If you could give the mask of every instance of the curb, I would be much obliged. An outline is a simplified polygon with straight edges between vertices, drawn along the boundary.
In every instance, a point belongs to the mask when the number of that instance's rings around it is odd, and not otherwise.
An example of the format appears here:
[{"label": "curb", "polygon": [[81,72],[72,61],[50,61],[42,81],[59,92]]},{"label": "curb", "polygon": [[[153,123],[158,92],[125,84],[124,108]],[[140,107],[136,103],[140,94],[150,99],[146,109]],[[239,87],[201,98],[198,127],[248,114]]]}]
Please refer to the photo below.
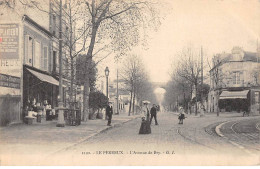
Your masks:
[{"label": "curb", "polygon": [[231,121],[226,121],[228,122],[224,122],[220,124],[217,126],[216,126],[215,130],[217,134],[218,135],[223,138],[227,140],[228,142],[237,147],[243,150],[247,153],[252,155],[253,153],[245,148],[244,146],[240,145],[240,144],[233,141],[229,139],[225,136],[224,135],[220,130],[221,127],[225,124],[229,122],[233,122]]},{"label": "curb", "polygon": [[49,154],[48,153],[48,157],[50,155],[55,155],[57,153],[68,150],[69,149],[72,147],[73,147],[86,141],[91,138],[107,131],[113,128],[119,127],[128,122],[136,119],[142,116],[138,115],[136,117],[129,119],[120,123],[116,123],[111,126],[107,127],[109,126],[107,126],[101,129],[96,131],[96,132],[85,137],[77,142],[65,147],[58,150]]},{"label": "curb", "polygon": [[215,131],[217,134],[218,135],[221,137],[225,137],[220,130],[221,127],[225,124],[229,122],[232,122],[230,121],[226,121],[228,122],[224,122],[216,126]]}]

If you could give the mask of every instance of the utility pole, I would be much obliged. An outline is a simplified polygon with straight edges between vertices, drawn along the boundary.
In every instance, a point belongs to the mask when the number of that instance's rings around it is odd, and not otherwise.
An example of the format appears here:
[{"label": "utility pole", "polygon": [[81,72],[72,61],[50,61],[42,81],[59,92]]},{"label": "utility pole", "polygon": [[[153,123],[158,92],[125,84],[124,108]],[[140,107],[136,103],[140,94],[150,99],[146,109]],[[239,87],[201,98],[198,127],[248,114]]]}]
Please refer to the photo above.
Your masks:
[{"label": "utility pole", "polygon": [[62,36],[62,0],[60,0],[60,6],[59,11],[60,15],[59,16],[59,89],[58,112],[58,122],[56,126],[57,127],[65,127],[64,115],[63,100],[63,94],[62,77],[62,41],[63,43]]},{"label": "utility pole", "polygon": [[119,100],[118,87],[118,60],[117,62],[117,113],[119,116]]},{"label": "utility pole", "polygon": [[203,104],[203,49],[201,46],[201,104]]},{"label": "utility pole", "polygon": [[257,41],[257,63],[258,63],[260,55],[260,49],[258,41],[258,38]]}]

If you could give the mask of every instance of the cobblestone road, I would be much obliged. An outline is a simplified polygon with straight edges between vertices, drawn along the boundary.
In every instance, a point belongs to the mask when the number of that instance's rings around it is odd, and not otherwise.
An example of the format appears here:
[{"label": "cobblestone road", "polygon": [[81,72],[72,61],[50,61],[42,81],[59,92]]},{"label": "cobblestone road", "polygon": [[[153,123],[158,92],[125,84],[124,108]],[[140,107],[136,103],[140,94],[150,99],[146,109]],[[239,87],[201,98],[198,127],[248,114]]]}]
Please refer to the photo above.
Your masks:
[{"label": "cobblestone road", "polygon": [[[183,125],[179,125],[176,114],[170,112],[168,113],[159,113],[158,118],[159,125],[155,127],[154,122],[151,126],[152,130],[152,134],[146,135],[139,135],[140,119],[137,119],[129,122],[120,127],[114,128],[98,135],[85,142],[53,156],[56,164],[72,164],[95,165],[254,165],[259,164],[259,151],[255,151],[254,153],[249,153],[243,149],[231,143],[229,137],[220,137],[215,131],[215,127],[220,125],[225,121],[227,126],[231,123],[242,120],[251,121],[258,127],[259,117],[250,117],[244,118],[239,115],[226,115],[218,117],[214,115],[209,115],[205,117],[200,117],[190,116],[185,120]],[[226,131],[224,124],[222,129],[221,127],[221,132]],[[239,132],[241,127],[237,126]],[[239,126],[244,126],[242,122]],[[257,132],[254,128],[253,131]]]}]

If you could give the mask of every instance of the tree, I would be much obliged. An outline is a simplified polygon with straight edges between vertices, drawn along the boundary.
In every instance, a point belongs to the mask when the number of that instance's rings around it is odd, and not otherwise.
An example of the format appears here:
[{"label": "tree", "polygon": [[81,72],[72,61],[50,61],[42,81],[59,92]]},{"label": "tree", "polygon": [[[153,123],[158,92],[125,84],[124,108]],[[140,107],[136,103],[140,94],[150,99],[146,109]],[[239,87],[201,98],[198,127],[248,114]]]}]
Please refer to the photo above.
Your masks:
[{"label": "tree", "polygon": [[92,62],[90,66],[91,67],[83,67],[85,66],[81,64],[84,63],[86,59],[86,56],[80,54],[76,59],[76,83],[79,85],[83,85],[84,83],[84,78],[85,74],[88,70],[89,74],[90,84],[90,91],[95,91],[96,82],[97,78],[98,70],[96,66],[96,64],[93,60]]},{"label": "tree", "polygon": [[167,83],[166,87],[166,91],[164,99],[164,104],[168,105],[169,106],[171,110],[175,110],[178,108],[173,106],[173,103],[178,103],[178,105],[182,105],[187,112],[188,106],[188,100],[190,100],[191,96],[191,86],[189,82],[185,79],[177,75],[176,72],[173,72],[171,76],[171,80]]},{"label": "tree", "polygon": [[90,108],[91,108],[93,109],[93,113],[91,114],[90,115],[90,119],[92,118],[94,117],[92,117],[95,111],[98,110],[97,117],[100,117],[99,112],[100,114],[100,110],[101,110],[107,106],[108,102],[108,98],[102,93],[98,91],[91,91],[90,94],[90,104],[89,102]]},{"label": "tree", "polygon": [[[176,70],[177,75],[182,78],[189,82],[193,87],[194,85],[196,96],[198,92],[199,79],[200,81],[201,64],[200,60],[197,58],[200,58],[199,55],[200,57],[199,53],[194,52],[192,48],[185,48],[187,49],[183,49],[183,50],[178,57],[180,58],[179,63],[178,61],[178,66]],[[196,100],[195,109],[196,109],[195,113],[197,116],[197,97],[195,98]]]},{"label": "tree", "polygon": [[81,10],[82,2],[73,0],[67,0],[63,8],[64,17],[63,18],[63,22],[65,29],[62,34],[64,41],[63,49],[64,47],[68,52],[68,60],[66,57],[65,63],[69,64],[68,65],[65,71],[69,71],[70,72],[68,77],[70,78],[70,102],[73,102],[73,96],[76,91],[75,92],[74,88],[76,77],[76,64],[77,64],[81,63],[79,62],[76,63],[76,58],[81,52],[85,50],[85,44],[88,37],[89,30],[89,26],[87,26],[84,24],[79,24],[85,21],[84,20],[83,11]]},{"label": "tree", "polygon": [[[95,90],[95,86],[97,77],[97,73],[98,71],[96,65],[96,64],[93,60],[90,66],[89,64],[89,67],[84,67],[85,65],[81,64],[85,62],[86,58],[86,56],[80,54],[76,59],[76,84],[80,85],[84,85],[85,75],[87,72],[89,73],[88,78],[89,76],[90,89],[89,87],[90,92],[94,92]],[[88,120],[89,115],[84,113],[82,115],[82,120],[86,121],[87,118]]]},{"label": "tree", "polygon": [[130,116],[130,115],[132,108],[134,112],[134,110],[135,98],[137,89],[137,85],[140,80],[141,80],[144,66],[141,59],[136,55],[129,55],[124,61],[121,72],[121,75],[120,75],[126,85],[126,89],[130,92],[130,102],[128,115]]},{"label": "tree", "polygon": [[[123,0],[119,1],[115,0],[99,0],[101,1],[93,0],[85,0],[86,6],[86,25],[90,25],[90,39],[88,43],[88,49],[86,54],[85,67],[89,67],[88,65],[91,63],[95,56],[94,50],[98,53],[102,49],[109,49],[114,52],[121,56],[130,50],[133,46],[137,46],[143,40],[146,35],[145,31],[140,31],[151,27],[156,28],[156,25],[159,25],[159,19],[155,10],[153,6],[154,4],[144,1],[138,0]],[[83,113],[88,115],[89,101],[89,82],[88,71],[84,77],[84,89],[83,106],[84,104]],[[100,49],[96,49],[97,46]]]}]

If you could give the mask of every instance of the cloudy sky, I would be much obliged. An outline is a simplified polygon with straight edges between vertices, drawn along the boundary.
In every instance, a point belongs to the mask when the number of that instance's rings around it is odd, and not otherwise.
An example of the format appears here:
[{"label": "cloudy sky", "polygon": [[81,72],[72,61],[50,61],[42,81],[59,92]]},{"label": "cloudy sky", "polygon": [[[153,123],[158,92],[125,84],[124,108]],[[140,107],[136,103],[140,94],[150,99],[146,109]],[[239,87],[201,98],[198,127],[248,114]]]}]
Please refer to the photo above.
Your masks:
[{"label": "cloudy sky", "polygon": [[[169,72],[171,68],[171,63],[176,60],[175,54],[180,51],[185,47],[192,45],[195,49],[199,50],[201,46],[203,46],[205,57],[210,59],[214,53],[230,52],[233,46],[239,46],[248,51],[256,51],[257,39],[260,41],[260,0],[159,0],[163,4],[161,8],[162,13],[166,14],[158,31],[150,34],[148,50],[143,50],[141,49],[134,51],[142,56],[144,60],[152,81],[156,81],[165,82],[169,80]],[[115,77],[115,66],[113,63],[103,62],[102,66],[108,65],[111,69],[111,77]]]}]

